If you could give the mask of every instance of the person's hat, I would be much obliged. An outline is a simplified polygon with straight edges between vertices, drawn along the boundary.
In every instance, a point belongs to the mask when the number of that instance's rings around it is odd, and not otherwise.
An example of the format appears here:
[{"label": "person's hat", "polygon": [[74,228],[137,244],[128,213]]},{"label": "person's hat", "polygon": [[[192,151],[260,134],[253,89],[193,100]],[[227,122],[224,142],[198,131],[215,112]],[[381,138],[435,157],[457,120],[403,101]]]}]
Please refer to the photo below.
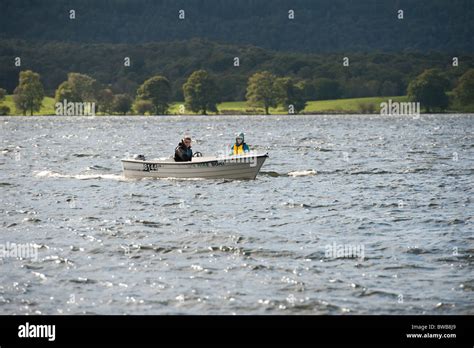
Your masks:
[{"label": "person's hat", "polygon": [[244,133],[242,132],[236,134],[236,139],[240,139],[238,138],[242,139],[242,142],[244,142]]}]

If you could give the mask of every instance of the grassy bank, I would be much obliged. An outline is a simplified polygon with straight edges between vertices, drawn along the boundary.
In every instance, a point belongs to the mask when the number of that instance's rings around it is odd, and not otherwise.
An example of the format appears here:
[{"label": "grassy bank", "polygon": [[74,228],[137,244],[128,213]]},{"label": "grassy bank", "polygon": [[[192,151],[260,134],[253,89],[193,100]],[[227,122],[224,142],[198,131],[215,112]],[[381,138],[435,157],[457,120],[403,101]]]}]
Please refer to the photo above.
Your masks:
[{"label": "grassy bank", "polygon": [[[363,98],[341,99],[333,100],[309,101],[305,109],[302,113],[309,114],[332,113],[365,113],[372,110],[378,114],[381,103],[389,99],[400,102],[408,100],[405,96],[398,96],[396,97],[373,97]],[[231,113],[248,113],[261,114],[264,112],[263,108],[255,109],[248,107],[244,101],[240,102],[224,102],[219,105],[219,111],[224,114]],[[287,110],[280,108],[270,108],[270,114],[286,114]]]},{"label": "grassy bank", "polygon": [[[407,101],[407,96],[396,96],[394,97],[374,97],[330,100],[314,101],[309,101],[305,109],[302,113],[307,114],[324,114],[347,113],[378,113],[380,109],[380,103],[385,102],[389,99],[393,101],[402,102]],[[218,105],[219,113],[222,114],[263,114],[263,109],[259,108],[253,108],[248,106],[245,101],[239,101],[237,102],[223,102]],[[43,105],[40,111],[35,115],[55,115],[54,103],[54,99],[50,97],[46,97],[43,101]],[[10,114],[17,114],[13,101],[12,95],[8,95],[5,100],[0,105],[7,105],[10,109]],[[184,102],[175,102],[171,104],[169,112],[174,115],[180,114],[180,106]],[[270,114],[286,114],[287,112],[282,108],[270,108]],[[190,114],[186,110],[185,114]]]},{"label": "grassy bank", "polygon": [[[54,115],[55,113],[54,103],[54,98],[49,97],[45,97],[43,100],[43,105],[40,110],[39,112],[35,112],[34,115]],[[8,106],[10,110],[9,114],[12,115],[17,115],[19,114],[16,110],[13,99],[13,95],[7,95],[4,101],[0,103],[0,105]]]}]

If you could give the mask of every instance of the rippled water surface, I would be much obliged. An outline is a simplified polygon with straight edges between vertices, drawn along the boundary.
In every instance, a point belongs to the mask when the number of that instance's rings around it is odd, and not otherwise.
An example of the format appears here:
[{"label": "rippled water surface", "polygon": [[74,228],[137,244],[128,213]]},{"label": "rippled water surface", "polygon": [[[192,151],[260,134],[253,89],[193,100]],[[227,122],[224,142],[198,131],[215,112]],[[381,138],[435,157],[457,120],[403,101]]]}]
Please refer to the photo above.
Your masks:
[{"label": "rippled water surface", "polygon": [[[0,314],[58,314],[62,313],[135,314],[439,314],[474,313],[473,234],[474,115],[429,115],[420,117],[338,116],[204,117],[101,117],[89,118],[33,117],[0,117],[0,243],[5,249],[8,243],[33,244],[38,257],[15,258],[11,255],[0,260]],[[139,152],[152,157],[169,156],[183,132],[189,132],[196,138],[192,148],[207,154],[216,153],[232,141],[233,133],[245,130],[247,142],[255,149],[270,153],[256,181],[146,179],[129,181],[121,177],[120,158]],[[354,247],[360,254],[331,256],[328,252],[342,247]]]}]

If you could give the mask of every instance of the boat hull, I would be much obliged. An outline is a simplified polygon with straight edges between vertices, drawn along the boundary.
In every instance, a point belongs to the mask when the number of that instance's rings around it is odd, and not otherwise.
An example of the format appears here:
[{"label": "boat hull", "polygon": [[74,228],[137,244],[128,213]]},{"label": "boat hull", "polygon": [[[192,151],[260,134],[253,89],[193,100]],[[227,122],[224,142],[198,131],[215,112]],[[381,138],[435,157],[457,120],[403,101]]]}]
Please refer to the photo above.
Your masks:
[{"label": "boat hull", "polygon": [[205,157],[195,158],[190,162],[175,162],[172,160],[146,160],[122,159],[123,175],[128,178],[144,178],[148,177],[159,178],[192,178],[215,179],[255,179],[260,169],[268,156],[266,153],[262,155],[252,155],[234,156],[226,158]]}]

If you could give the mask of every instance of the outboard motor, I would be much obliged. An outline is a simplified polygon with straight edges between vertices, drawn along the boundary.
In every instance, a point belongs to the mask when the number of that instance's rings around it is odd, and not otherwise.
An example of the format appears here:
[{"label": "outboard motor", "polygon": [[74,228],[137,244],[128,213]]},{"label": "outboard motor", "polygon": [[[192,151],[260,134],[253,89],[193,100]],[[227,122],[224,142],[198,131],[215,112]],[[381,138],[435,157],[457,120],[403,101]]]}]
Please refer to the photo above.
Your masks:
[{"label": "outboard motor", "polygon": [[140,155],[136,154],[131,157],[135,160],[139,160],[144,161],[146,160],[144,155]]}]

